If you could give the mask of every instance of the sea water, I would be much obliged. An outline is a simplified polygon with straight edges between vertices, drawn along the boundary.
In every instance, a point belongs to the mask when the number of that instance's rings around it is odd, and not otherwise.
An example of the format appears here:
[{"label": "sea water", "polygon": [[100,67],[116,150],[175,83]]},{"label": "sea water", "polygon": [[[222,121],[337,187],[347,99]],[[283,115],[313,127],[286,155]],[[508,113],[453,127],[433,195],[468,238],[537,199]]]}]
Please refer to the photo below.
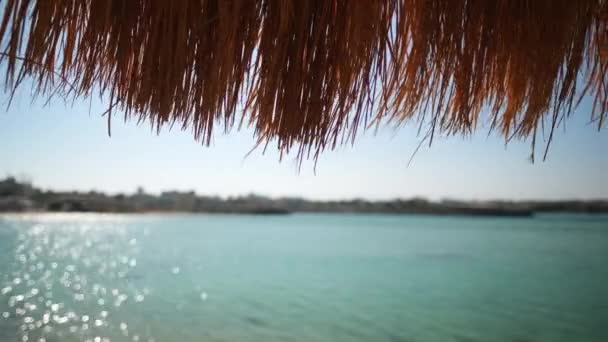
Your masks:
[{"label": "sea water", "polygon": [[376,215],[340,215],[300,214],[279,216],[175,215],[26,214],[0,216],[0,341],[413,341],[608,341],[608,216],[549,215],[522,219]]}]

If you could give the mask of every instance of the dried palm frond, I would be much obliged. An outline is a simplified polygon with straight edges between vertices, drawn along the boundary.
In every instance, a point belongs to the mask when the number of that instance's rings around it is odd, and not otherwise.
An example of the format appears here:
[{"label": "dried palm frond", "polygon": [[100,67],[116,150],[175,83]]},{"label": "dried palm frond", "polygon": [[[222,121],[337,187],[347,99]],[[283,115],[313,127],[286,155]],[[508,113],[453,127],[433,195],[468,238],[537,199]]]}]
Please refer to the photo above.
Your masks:
[{"label": "dried palm frond", "polygon": [[506,137],[536,137],[538,126],[549,127],[549,143],[560,120],[571,113],[581,97],[591,93],[594,99],[592,118],[601,128],[608,113],[608,4],[603,0],[241,0],[6,0],[0,25],[1,57],[6,69],[6,86],[17,87],[25,77],[35,78],[38,92],[52,94],[58,89],[74,97],[90,96],[95,89],[110,96],[108,120],[115,106],[141,120],[149,120],[156,127],[175,123],[192,128],[196,138],[208,143],[216,124],[229,128],[239,121],[253,126],[260,142],[276,140],[282,153],[297,148],[299,157],[314,155],[354,137],[358,128],[383,119],[403,122],[412,118],[429,128],[431,142],[434,133],[469,134],[485,119]]}]

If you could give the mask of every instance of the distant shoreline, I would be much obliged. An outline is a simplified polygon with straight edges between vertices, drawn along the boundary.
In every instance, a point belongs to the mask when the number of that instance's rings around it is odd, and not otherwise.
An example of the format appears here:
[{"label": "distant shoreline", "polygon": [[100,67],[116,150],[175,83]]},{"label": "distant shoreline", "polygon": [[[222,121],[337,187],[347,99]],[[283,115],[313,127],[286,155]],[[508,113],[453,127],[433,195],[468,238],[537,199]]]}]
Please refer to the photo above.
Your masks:
[{"label": "distant shoreline", "polygon": [[199,195],[192,191],[188,192],[168,191],[157,195],[149,194],[141,189],[133,194],[108,195],[100,192],[59,192],[43,190],[26,183],[21,183],[12,178],[0,180],[0,212],[27,213],[73,212],[161,214],[184,213],[270,215],[287,215],[293,213],[352,213],[375,214],[416,214],[442,216],[530,217],[542,213],[567,213],[608,214],[608,200],[578,201],[574,200],[562,201],[465,201],[447,200],[436,202],[420,198],[379,201],[370,201],[358,199],[337,201],[317,201],[298,198],[280,198],[276,199],[255,195],[225,198]]},{"label": "distant shoreline", "polygon": [[533,212],[529,215],[479,215],[459,213],[438,213],[376,212],[322,212],[312,211],[290,212],[282,214],[263,214],[243,212],[197,212],[175,211],[151,211],[129,212],[117,212],[73,211],[69,212],[49,211],[0,211],[0,220],[4,217],[12,217],[34,215],[47,215],[51,216],[72,215],[126,216],[169,216],[232,216],[236,217],[241,216],[264,217],[268,216],[275,217],[285,217],[293,215],[364,215],[374,216],[377,215],[402,216],[423,217],[443,217],[447,218],[451,217],[456,218],[460,217],[483,218],[530,219],[540,216],[551,215],[574,215],[581,216],[596,217],[604,215],[608,216],[608,212],[604,213],[590,212],[571,212],[567,211],[551,212]]}]

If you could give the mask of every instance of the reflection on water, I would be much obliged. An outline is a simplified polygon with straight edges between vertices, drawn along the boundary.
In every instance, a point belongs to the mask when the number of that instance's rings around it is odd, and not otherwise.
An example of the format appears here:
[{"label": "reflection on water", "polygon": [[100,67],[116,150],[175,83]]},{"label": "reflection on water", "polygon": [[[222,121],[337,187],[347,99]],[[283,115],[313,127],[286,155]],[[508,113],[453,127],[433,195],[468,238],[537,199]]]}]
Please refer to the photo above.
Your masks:
[{"label": "reflection on water", "polygon": [[445,341],[608,341],[608,273],[604,264],[608,257],[608,220],[604,218],[552,217],[520,220],[344,215],[297,215],[282,217],[220,216],[132,216],[90,215],[20,215],[0,217],[0,341],[211,341]]},{"label": "reflection on water", "polygon": [[16,331],[19,341],[63,341],[68,340],[91,341],[108,341],[119,332],[124,337],[128,337],[135,341],[155,341],[148,332],[130,329],[128,317],[117,315],[126,306],[132,306],[144,302],[151,289],[134,286],[129,277],[137,274],[137,256],[140,251],[136,238],[128,238],[119,217],[108,219],[84,216],[75,221],[71,216],[67,221],[51,216],[49,222],[14,221],[2,231],[2,248],[3,258],[9,258],[9,251],[12,251],[12,261],[3,268],[3,273],[0,293],[7,299],[3,306],[1,330],[10,336]]}]

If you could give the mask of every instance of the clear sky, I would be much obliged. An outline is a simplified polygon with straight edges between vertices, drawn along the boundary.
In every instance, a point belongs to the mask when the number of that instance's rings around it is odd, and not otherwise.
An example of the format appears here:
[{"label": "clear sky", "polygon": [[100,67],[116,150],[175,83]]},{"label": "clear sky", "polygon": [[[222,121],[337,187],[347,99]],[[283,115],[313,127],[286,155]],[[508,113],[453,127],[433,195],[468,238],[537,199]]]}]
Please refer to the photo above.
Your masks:
[{"label": "clear sky", "polygon": [[0,96],[0,177],[7,175],[28,175],[36,186],[58,190],[99,190],[112,193],[133,192],[140,185],[153,194],[167,189],[194,190],[200,194],[227,196],[253,192],[273,196],[300,196],[316,199],[360,198],[379,199],[420,196],[433,199],[450,198],[473,199],[507,199],[608,198],[608,132],[588,123],[590,106],[584,103],[566,123],[565,132],[560,129],[551,148],[548,160],[542,163],[542,150],[538,150],[536,164],[529,163],[529,143],[513,141],[506,148],[503,139],[482,129],[471,138],[453,137],[437,139],[431,148],[423,147],[408,168],[408,161],[421,138],[416,135],[416,126],[410,125],[397,130],[387,127],[376,134],[368,132],[359,136],[354,146],[344,146],[334,151],[328,151],[319,159],[315,174],[313,161],[305,162],[299,173],[293,156],[279,162],[278,153],[270,147],[263,155],[261,148],[246,156],[255,143],[251,131],[232,132],[226,135],[216,132],[212,146],[206,147],[194,141],[191,132],[165,128],[158,136],[146,122],[138,126],[134,120],[125,123],[119,114],[112,120],[112,136],[108,138],[106,120],[101,115],[108,105],[94,99],[89,116],[89,99],[68,104],[58,99],[45,106],[42,98],[32,103],[28,88],[24,87],[17,94],[11,106],[7,110],[8,96],[4,92]]}]

